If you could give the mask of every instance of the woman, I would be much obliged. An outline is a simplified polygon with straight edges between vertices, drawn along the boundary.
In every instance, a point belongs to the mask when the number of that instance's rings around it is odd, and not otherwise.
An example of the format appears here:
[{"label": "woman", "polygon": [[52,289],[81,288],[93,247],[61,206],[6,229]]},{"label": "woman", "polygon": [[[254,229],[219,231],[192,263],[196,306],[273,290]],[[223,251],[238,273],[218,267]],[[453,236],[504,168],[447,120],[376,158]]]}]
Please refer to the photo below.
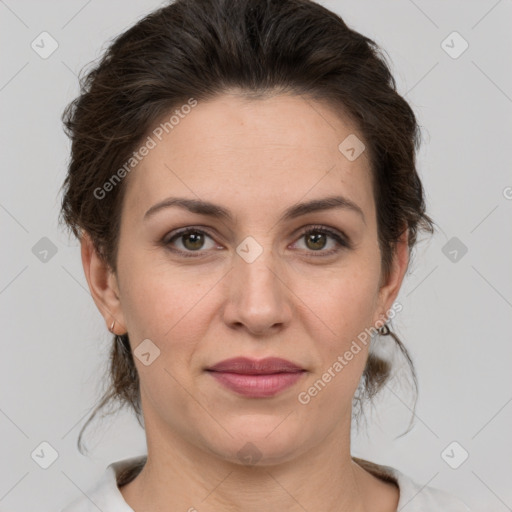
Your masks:
[{"label": "woman", "polygon": [[82,85],[82,93],[66,110],[64,120],[73,145],[63,198],[62,218],[80,240],[83,265],[92,296],[114,338],[111,366],[112,386],[97,410],[115,399],[132,407],[145,431],[149,455],[113,462],[94,488],[64,510],[74,512],[100,509],[104,512],[155,510],[246,511],[267,510],[361,512],[440,510],[469,510],[459,499],[437,489],[420,486],[398,470],[350,456],[350,428],[356,405],[374,396],[390,377],[391,365],[373,350],[390,334],[415,371],[406,350],[387,324],[402,307],[395,303],[419,229],[433,232],[433,222],[425,212],[423,189],[414,164],[420,134],[414,113],[397,91],[392,77],[374,42],[351,29],[334,13],[309,0],[178,0],[146,17],[116,39]]}]

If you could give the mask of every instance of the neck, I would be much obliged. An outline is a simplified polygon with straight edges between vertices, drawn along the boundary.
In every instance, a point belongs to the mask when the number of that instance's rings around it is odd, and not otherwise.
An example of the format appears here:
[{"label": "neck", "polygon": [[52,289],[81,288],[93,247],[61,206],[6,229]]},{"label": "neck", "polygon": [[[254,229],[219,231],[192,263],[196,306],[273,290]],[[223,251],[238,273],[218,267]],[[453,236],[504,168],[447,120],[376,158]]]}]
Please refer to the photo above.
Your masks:
[{"label": "neck", "polygon": [[175,510],[210,512],[233,512],[243,510],[247,512],[260,512],[264,502],[266,512],[286,511],[291,512],[303,512],[307,510],[321,510],[327,512],[362,512],[373,509],[368,489],[369,478],[373,478],[352,460],[346,437],[334,431],[321,446],[314,446],[293,459],[275,464],[262,462],[252,465],[243,465],[231,462],[199,448],[180,437],[168,432],[163,438],[156,431],[147,432],[148,446],[148,457],[146,465],[135,479],[120,489],[124,499],[136,512],[150,509],[156,512]]}]

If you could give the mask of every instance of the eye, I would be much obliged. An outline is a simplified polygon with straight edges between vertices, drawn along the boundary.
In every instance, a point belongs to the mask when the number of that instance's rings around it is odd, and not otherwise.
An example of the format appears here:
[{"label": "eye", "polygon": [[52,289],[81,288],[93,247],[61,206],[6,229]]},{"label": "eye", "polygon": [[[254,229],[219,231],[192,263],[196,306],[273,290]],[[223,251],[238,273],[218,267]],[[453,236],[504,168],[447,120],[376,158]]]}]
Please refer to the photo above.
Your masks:
[{"label": "eye", "polygon": [[[208,233],[201,229],[192,227],[188,227],[177,232],[169,238],[167,237],[162,240],[163,245],[173,251],[185,257],[197,257],[201,254],[192,254],[205,252],[200,249],[213,249],[217,247],[212,238]],[[345,236],[338,232],[323,226],[311,226],[300,235],[299,240],[305,239],[306,251],[313,253],[321,253],[317,256],[327,256],[335,254],[344,248],[351,248],[351,244]],[[330,238],[334,247],[329,250],[323,250]],[[211,241],[210,247],[204,245],[207,238]]]},{"label": "eye", "polygon": [[[182,248],[175,249],[172,247],[170,249],[181,254],[186,257],[194,257],[194,254],[187,254],[187,252],[199,252],[200,249],[204,248],[205,240],[207,238],[213,241],[213,240],[205,231],[195,228],[186,228],[176,233],[175,235],[163,242],[165,246],[174,246],[173,245],[176,240],[180,240]],[[209,247],[206,247],[206,249],[215,247],[215,243]]]},{"label": "eye", "polygon": [[[301,233],[300,240],[305,239],[306,249],[310,252],[320,252],[319,256],[328,256],[339,252],[340,248],[349,248],[351,247],[348,239],[336,231],[330,229],[323,226],[313,226]],[[329,238],[335,243],[331,244],[335,247],[330,250],[323,250],[327,244]]]}]

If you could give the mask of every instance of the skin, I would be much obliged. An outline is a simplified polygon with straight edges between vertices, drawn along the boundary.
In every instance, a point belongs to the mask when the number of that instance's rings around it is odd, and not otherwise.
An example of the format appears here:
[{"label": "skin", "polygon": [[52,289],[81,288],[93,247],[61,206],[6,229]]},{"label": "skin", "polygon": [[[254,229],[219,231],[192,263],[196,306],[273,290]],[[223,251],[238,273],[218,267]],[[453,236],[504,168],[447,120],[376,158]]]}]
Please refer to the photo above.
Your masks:
[{"label": "skin", "polygon": [[[133,351],[146,338],[159,348],[160,354],[148,367],[135,357],[140,383],[149,459],[139,476],[120,490],[126,502],[137,512],[145,510],[260,511],[263,501],[267,511],[388,512],[397,511],[399,488],[368,473],[350,458],[350,423],[353,398],[367,359],[367,345],[305,406],[297,400],[299,392],[307,390],[349,348],[359,333],[385,319],[401,287],[408,262],[407,232],[397,246],[389,279],[383,279],[369,163],[366,151],[350,162],[337,147],[350,134],[362,135],[328,105],[305,97],[281,95],[251,101],[232,91],[198,105],[153,148],[126,180],[127,189],[122,209],[117,275],[110,271],[95,252],[87,235],[82,238],[82,261],[91,293],[108,326],[115,320],[115,333],[128,332]],[[225,359],[242,355],[255,358],[275,356],[291,360],[307,370],[298,383],[271,398],[246,398],[224,388],[203,369]],[[164,209],[144,221],[145,211],[170,196],[207,200],[231,210],[235,221],[220,220],[175,207]],[[294,204],[335,194],[344,195],[360,207],[365,217],[349,209],[333,209],[310,213],[290,221],[278,221],[283,211]],[[341,247],[329,236],[314,243],[301,233],[312,225],[327,226],[347,235],[352,248]],[[250,264],[235,251],[247,236],[253,237],[264,251]],[[207,231],[203,243],[185,236],[164,245],[179,228],[193,227]],[[236,453],[249,442],[256,446],[261,458],[256,464],[245,464]],[[194,256],[189,258],[170,251],[170,246]],[[321,256],[338,247],[336,254]]]}]

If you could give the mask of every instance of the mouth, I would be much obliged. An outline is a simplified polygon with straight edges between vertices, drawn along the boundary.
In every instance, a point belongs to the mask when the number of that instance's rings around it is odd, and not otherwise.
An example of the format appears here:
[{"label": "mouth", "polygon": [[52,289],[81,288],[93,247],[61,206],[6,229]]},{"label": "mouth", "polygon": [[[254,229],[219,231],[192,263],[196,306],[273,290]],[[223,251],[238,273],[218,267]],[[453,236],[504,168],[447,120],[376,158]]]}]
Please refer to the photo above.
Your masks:
[{"label": "mouth", "polygon": [[257,398],[265,398],[274,396],[297,383],[307,371],[291,361],[279,358],[267,358],[260,360],[239,357],[220,362],[206,370],[214,379],[226,388],[244,397]]},{"label": "mouth", "polygon": [[303,371],[302,367],[288,360],[275,357],[268,357],[260,360],[252,359],[245,357],[237,357],[222,361],[206,369],[212,371],[225,372],[252,375],[266,375],[280,373],[293,373]]}]

